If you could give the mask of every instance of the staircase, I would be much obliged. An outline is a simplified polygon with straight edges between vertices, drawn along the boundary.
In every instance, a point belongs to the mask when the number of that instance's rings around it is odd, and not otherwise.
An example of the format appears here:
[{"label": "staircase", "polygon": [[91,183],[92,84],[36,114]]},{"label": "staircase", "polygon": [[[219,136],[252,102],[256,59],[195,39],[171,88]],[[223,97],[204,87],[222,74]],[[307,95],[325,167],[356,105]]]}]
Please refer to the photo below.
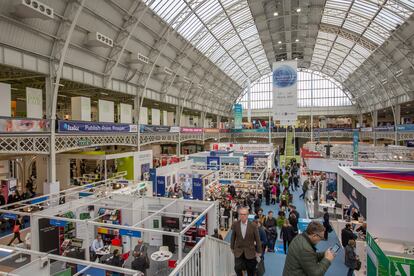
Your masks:
[{"label": "staircase", "polygon": [[294,128],[291,128],[290,131],[288,127],[286,130],[285,150],[285,160],[288,160],[295,157],[295,132]]}]

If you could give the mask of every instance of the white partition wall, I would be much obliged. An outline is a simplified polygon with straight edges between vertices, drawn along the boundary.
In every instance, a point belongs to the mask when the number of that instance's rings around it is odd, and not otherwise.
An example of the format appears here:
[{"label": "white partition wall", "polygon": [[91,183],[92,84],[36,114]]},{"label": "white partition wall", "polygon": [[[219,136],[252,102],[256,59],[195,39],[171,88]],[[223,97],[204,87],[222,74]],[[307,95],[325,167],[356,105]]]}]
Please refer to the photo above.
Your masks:
[{"label": "white partition wall", "polygon": [[72,120],[91,121],[91,102],[90,98],[84,97],[73,97],[72,96],[71,101]]},{"label": "white partition wall", "polygon": [[0,116],[12,117],[11,116],[11,85],[6,83],[0,83]]},{"label": "white partition wall", "polygon": [[162,111],[162,125],[168,125],[168,112],[166,111]]},{"label": "white partition wall", "polygon": [[152,125],[160,125],[160,111],[161,110],[152,108],[151,110],[152,118]]},{"label": "white partition wall", "polygon": [[119,103],[119,121],[120,123],[124,123],[131,124],[132,122],[132,105],[126,104],[121,103],[120,105]]},{"label": "white partition wall", "polygon": [[140,116],[139,123],[142,124],[148,124],[148,109],[145,107],[141,107],[140,111],[140,115],[139,118]]},{"label": "white partition wall", "polygon": [[103,100],[98,100],[98,118],[99,122],[108,122],[113,123],[114,121],[114,102]]},{"label": "white partition wall", "polygon": [[43,107],[42,90],[28,87],[26,87],[26,112],[27,112],[26,116],[29,118],[36,118],[41,119],[43,116]]},{"label": "white partition wall", "polygon": [[174,126],[174,116],[175,118],[174,112],[167,112],[167,125],[170,126]]}]

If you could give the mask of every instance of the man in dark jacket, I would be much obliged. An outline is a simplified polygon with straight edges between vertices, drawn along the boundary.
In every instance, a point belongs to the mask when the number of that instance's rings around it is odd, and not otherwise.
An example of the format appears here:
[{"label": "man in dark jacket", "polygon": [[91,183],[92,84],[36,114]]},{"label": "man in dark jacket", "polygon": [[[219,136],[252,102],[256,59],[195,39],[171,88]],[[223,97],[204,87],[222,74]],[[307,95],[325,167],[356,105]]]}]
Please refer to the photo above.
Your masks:
[{"label": "man in dark jacket", "polygon": [[138,253],[138,254],[132,262],[131,265],[131,269],[139,271],[145,274],[146,276],[146,271],[149,267],[149,264],[146,256],[142,253]]},{"label": "man in dark jacket", "polygon": [[260,239],[259,232],[256,225],[248,221],[248,212],[247,208],[239,208],[239,216],[240,220],[236,221],[232,226],[232,231],[230,247],[235,257],[235,271],[237,276],[243,276],[243,271],[247,271],[248,276],[254,276],[256,272],[256,266],[257,264],[256,257],[261,256],[262,245]]},{"label": "man in dark jacket", "polygon": [[354,239],[355,239],[355,236],[352,230],[352,225],[349,223],[347,223],[344,229],[341,230],[341,242],[344,248],[345,247],[348,245],[349,240]]},{"label": "man in dark jacket", "polygon": [[324,252],[316,252],[316,244],[320,242],[323,238],[324,228],[319,222],[313,221],[308,226],[304,233],[295,237],[289,246],[289,250],[286,259],[283,274],[283,276],[301,276],[305,275],[318,276],[324,276],[335,256],[333,252],[329,249]]},{"label": "man in dark jacket", "polygon": [[273,216],[273,212],[269,210],[268,215],[263,224],[264,227],[267,235],[268,247],[268,252],[274,252],[275,243],[277,238],[277,229],[276,231],[277,222],[275,218]]}]

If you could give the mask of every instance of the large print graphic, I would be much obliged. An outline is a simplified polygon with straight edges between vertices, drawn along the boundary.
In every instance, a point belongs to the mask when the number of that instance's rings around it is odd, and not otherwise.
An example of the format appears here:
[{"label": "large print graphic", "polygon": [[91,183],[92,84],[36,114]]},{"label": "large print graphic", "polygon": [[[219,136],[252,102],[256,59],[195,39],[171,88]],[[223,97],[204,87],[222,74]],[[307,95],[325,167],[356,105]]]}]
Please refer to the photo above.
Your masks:
[{"label": "large print graphic", "polygon": [[275,62],[273,65],[273,72],[272,76],[273,90],[273,119],[279,121],[280,121],[281,125],[295,125],[297,118],[297,61],[286,61],[284,62]]}]

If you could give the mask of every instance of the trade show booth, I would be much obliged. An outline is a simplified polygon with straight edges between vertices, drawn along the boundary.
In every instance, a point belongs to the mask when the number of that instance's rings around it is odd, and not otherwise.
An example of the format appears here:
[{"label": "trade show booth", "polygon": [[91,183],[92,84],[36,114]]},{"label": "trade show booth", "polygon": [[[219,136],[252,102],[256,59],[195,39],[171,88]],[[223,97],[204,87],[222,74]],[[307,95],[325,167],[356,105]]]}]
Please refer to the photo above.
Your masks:
[{"label": "trade show booth", "polygon": [[[339,220],[332,223],[336,232],[340,238],[340,231],[347,223],[351,223],[354,229],[366,223],[368,233],[366,237],[366,243],[358,237],[357,244],[357,253],[362,257],[361,262],[366,265],[368,275],[392,275],[397,271],[402,271],[401,265],[407,260],[407,265],[412,268],[410,264],[414,254],[414,237],[412,233],[414,222],[410,219],[414,205],[414,175],[412,169],[406,168],[382,168],[338,167],[338,202],[343,204],[345,210],[349,210],[344,214],[350,218],[346,221]],[[360,215],[358,220],[351,214],[357,211]]]},{"label": "trade show booth", "polygon": [[[0,209],[0,214],[12,216],[30,216],[31,249],[34,250],[87,261],[97,256],[100,263],[107,263],[108,259],[113,257],[113,251],[117,249],[128,267],[133,258],[133,250],[140,238],[148,248],[148,255],[151,262],[150,275],[155,275],[161,266],[168,269],[168,261],[176,262],[182,260],[185,254],[203,237],[208,234],[213,234],[215,228],[218,228],[218,206],[217,202],[197,201],[190,201],[181,199],[155,198],[127,192],[135,189],[132,185],[112,180],[108,180],[70,190],[63,195],[56,194],[45,195],[42,202],[34,203],[30,201],[22,202],[14,209]],[[90,251],[91,244],[99,234],[102,238],[104,246],[94,253]],[[168,259],[163,258],[161,263],[160,255],[168,256]],[[59,199],[65,198],[64,203]]]},{"label": "trade show booth", "polygon": [[120,172],[126,172],[125,178],[131,180],[149,180],[149,172],[153,165],[152,151],[148,150],[146,151],[136,152],[114,153],[109,154],[102,151],[95,151],[64,154],[59,154],[57,158],[57,171],[59,171],[57,178],[61,184],[62,188],[66,188],[70,185],[82,185],[106,179],[115,176]]}]

